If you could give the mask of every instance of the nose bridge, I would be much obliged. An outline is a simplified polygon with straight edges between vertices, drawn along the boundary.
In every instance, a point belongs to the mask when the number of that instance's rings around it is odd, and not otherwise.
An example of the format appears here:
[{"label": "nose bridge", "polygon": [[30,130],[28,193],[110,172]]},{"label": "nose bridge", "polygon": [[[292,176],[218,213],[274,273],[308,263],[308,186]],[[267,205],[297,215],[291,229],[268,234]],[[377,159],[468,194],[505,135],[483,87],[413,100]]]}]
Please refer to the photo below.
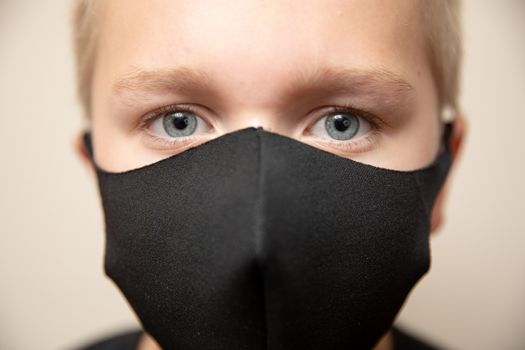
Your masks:
[{"label": "nose bridge", "polygon": [[285,134],[292,123],[291,118],[282,117],[289,112],[291,102],[286,89],[287,83],[290,79],[290,69],[285,69],[281,67],[271,67],[264,69],[254,61],[250,69],[245,68],[242,75],[239,71],[234,75],[228,75],[229,79],[222,82],[224,89],[221,93],[222,100],[219,109],[224,116],[220,121],[226,133],[250,127],[261,127],[265,130]]},{"label": "nose bridge", "polygon": [[[224,132],[231,132],[242,129],[253,127],[262,130],[284,134],[289,132],[287,123],[283,119],[279,117],[278,113],[275,109],[267,108],[262,108],[254,109],[246,108],[241,110],[233,111],[228,117]],[[260,150],[261,145],[259,140],[258,146]],[[258,139],[261,135],[257,132]]]}]

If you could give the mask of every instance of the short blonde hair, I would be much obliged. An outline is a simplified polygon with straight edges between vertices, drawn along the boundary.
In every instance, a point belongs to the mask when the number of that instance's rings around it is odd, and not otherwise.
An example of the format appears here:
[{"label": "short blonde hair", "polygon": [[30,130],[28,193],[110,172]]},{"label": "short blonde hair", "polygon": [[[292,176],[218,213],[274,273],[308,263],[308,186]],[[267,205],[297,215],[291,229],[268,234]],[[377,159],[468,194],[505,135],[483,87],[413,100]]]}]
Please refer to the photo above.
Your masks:
[{"label": "short blonde hair", "polygon": [[[427,41],[427,49],[439,96],[439,105],[442,110],[446,107],[458,110],[458,104],[461,66],[462,56],[462,42],[460,12],[460,0],[421,0],[422,20]],[[100,12],[97,8],[102,0],[75,0],[73,15],[73,34],[76,64],[77,80],[77,91],[85,114],[89,117],[91,113],[91,89],[97,43],[98,31],[97,18]]]}]

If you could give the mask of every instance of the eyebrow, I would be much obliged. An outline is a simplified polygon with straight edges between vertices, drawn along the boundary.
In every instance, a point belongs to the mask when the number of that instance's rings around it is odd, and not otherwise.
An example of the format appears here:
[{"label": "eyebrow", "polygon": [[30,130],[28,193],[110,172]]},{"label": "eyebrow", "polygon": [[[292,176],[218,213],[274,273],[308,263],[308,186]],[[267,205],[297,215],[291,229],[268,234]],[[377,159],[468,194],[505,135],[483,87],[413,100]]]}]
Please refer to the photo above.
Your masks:
[{"label": "eyebrow", "polygon": [[[299,70],[294,79],[290,80],[285,87],[285,97],[306,97],[318,94],[347,94],[381,99],[383,103],[400,105],[408,100],[415,88],[398,74],[383,68],[367,69],[356,69],[325,67],[319,69],[309,70]],[[113,92],[118,95],[128,93],[143,99],[152,94],[202,93],[211,94],[216,93],[212,78],[204,72],[193,69],[189,67],[182,66],[173,68],[147,70],[135,68],[117,80],[113,86]]]},{"label": "eyebrow", "polygon": [[365,69],[353,69],[343,68],[339,69],[326,67],[310,71],[300,71],[296,79],[290,82],[288,89],[291,93],[297,91],[303,93],[306,91],[324,91],[330,93],[352,93],[381,91],[389,94],[398,96],[405,93],[413,91],[415,88],[398,74],[383,68]]},{"label": "eyebrow", "polygon": [[157,93],[161,92],[168,93],[175,93],[189,90],[204,91],[208,91],[212,90],[212,86],[210,77],[204,73],[186,67],[177,68],[146,70],[135,68],[117,80],[113,87],[113,92],[119,94],[124,92],[139,93]]}]

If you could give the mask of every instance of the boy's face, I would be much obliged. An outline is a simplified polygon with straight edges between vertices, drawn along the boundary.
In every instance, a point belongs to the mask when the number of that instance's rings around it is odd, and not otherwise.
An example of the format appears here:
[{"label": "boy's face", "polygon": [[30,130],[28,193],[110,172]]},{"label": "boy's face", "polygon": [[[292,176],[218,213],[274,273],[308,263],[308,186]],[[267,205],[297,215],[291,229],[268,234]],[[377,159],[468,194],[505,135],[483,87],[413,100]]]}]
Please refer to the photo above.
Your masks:
[{"label": "boy's face", "polygon": [[[437,91],[431,68],[418,0],[287,0],[231,0],[215,1],[193,0],[114,0],[102,3],[99,37],[92,88],[92,138],[96,161],[101,168],[114,172],[130,170],[153,163],[230,132],[252,126],[259,126],[341,156],[387,169],[410,170],[432,163],[439,149],[441,132]],[[432,229],[440,223],[440,199],[432,212]],[[134,188],[124,181],[120,190]]]},{"label": "boy's face", "polygon": [[291,137],[327,151],[362,162],[391,169],[407,170],[421,167],[431,162],[438,151],[440,134],[437,93],[426,48],[419,1],[347,0],[234,1],[170,0],[114,0],[103,4],[98,51],[93,81],[92,124],[96,159],[101,167],[111,171],[124,171],[152,163],[226,133],[250,126],[256,126]]}]

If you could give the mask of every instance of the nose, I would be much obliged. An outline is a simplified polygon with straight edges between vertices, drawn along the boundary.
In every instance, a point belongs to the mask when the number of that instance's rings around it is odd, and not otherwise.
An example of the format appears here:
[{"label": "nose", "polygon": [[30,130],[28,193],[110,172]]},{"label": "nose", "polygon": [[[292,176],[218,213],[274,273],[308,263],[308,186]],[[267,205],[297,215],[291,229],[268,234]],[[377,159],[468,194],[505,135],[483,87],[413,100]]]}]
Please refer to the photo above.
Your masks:
[{"label": "nose", "polygon": [[287,118],[278,117],[276,114],[268,111],[264,111],[262,112],[253,112],[237,113],[229,118],[226,125],[224,127],[223,132],[227,133],[250,127],[258,127],[262,128],[266,131],[272,132],[292,137],[294,136],[294,129],[287,120]]}]

